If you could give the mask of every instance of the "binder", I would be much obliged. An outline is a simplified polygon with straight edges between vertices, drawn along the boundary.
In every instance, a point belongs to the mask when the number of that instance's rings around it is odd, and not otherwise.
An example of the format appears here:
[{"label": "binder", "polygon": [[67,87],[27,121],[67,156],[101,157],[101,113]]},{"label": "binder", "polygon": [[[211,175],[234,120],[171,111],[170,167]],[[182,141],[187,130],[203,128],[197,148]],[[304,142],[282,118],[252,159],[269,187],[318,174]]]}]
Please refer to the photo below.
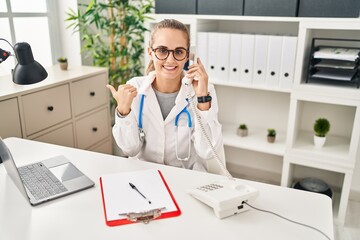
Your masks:
[{"label": "binder", "polygon": [[208,74],[211,79],[215,81],[227,81],[228,77],[229,56],[230,46],[230,35],[226,33],[222,33],[208,32],[208,49],[207,53],[208,59],[207,58],[209,68],[208,69]]},{"label": "binder", "polygon": [[206,32],[199,32],[197,33],[196,50],[196,57],[199,57],[204,66],[206,70],[207,72],[209,68],[207,58],[208,40],[208,33]]},{"label": "binder", "polygon": [[220,33],[210,32],[208,34],[208,47],[207,52],[208,72],[209,78],[213,80],[218,81],[219,79],[218,73],[220,73],[217,68],[218,44],[219,44],[218,40],[219,34]]},{"label": "binder", "polygon": [[230,49],[229,68],[229,81],[231,82],[235,82],[240,83],[240,77],[241,57],[241,53],[242,35],[240,34],[230,34]]},{"label": "binder", "polygon": [[217,46],[218,50],[217,49],[218,56],[216,61],[217,71],[218,71],[217,75],[219,79],[221,82],[228,81],[229,77],[229,73],[230,45],[230,34],[228,33],[219,33],[218,40],[219,41]]},{"label": "binder", "polygon": [[243,83],[248,84],[252,83],[253,71],[254,57],[255,39],[255,35],[247,34],[242,34],[241,49],[241,55],[240,64],[241,62],[240,69],[240,82]]},{"label": "binder", "polygon": [[226,33],[218,33],[218,39],[217,50],[216,69],[217,73],[216,74],[218,81],[225,82],[223,81],[228,81],[229,75],[229,65],[230,45],[230,34]]},{"label": "binder", "polygon": [[284,36],[283,38],[282,55],[281,59],[280,76],[280,88],[289,89],[291,89],[293,84],[294,79],[295,65],[296,57],[297,41],[297,37],[293,36]]},{"label": "binder", "polygon": [[281,36],[269,36],[268,53],[267,63],[266,78],[266,85],[268,86],[275,87],[279,87],[279,83],[280,69],[281,61],[282,49],[283,37]]},{"label": "binder", "polygon": [[[100,183],[103,206],[106,224],[109,226],[123,225],[138,222],[142,222],[147,223],[152,220],[178,216],[182,213],[162,174],[159,170],[153,169],[139,171],[118,173],[100,176]],[[135,185],[137,189],[134,189],[129,185]]]},{"label": "binder", "polygon": [[253,82],[251,82],[255,85],[265,85],[266,75],[267,66],[268,54],[268,50],[269,36],[265,35],[255,35],[255,48],[254,55],[253,76]]}]

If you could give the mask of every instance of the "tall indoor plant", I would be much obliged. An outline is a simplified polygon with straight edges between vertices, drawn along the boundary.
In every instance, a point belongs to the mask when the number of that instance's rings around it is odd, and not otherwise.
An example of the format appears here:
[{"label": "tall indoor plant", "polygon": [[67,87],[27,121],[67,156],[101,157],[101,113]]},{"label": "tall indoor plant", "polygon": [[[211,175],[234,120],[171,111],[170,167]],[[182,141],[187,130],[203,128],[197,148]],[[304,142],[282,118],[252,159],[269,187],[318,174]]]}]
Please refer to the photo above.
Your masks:
[{"label": "tall indoor plant", "polygon": [[101,1],[95,0],[90,0],[89,4],[78,3],[79,10],[76,12],[70,8],[67,20],[72,23],[68,26],[80,32],[81,40],[83,44],[82,51],[89,54],[92,57],[93,65],[97,66],[108,67],[109,73],[109,84],[113,85],[116,89],[119,85],[124,83],[132,77],[142,75],[143,71],[144,33],[147,29],[145,28],[144,23],[147,18],[146,14],[151,13],[153,6],[153,0],[105,0]]}]

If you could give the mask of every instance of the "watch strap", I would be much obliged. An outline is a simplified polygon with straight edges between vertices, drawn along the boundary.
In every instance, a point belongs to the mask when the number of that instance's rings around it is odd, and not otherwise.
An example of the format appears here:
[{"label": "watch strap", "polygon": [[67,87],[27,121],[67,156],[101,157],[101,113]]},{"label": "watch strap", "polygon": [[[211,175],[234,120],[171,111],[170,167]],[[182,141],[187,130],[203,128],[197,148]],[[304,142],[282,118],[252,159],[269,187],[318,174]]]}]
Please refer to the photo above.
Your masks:
[{"label": "watch strap", "polygon": [[212,97],[208,94],[207,96],[202,96],[197,98],[199,104],[200,103],[204,103],[212,101]]}]

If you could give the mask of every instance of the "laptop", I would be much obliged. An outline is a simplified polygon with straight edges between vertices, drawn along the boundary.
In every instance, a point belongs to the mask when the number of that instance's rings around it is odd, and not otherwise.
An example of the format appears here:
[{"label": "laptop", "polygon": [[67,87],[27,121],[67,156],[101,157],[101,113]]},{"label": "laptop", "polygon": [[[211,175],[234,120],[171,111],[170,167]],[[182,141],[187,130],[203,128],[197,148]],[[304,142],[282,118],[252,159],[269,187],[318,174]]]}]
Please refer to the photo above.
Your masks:
[{"label": "laptop", "polygon": [[74,193],[95,186],[94,182],[74,166],[68,159],[63,156],[57,156],[38,162],[19,167],[17,167],[9,149],[0,136],[0,157],[8,174],[25,198],[29,200],[30,204],[34,206],[42,203]]}]

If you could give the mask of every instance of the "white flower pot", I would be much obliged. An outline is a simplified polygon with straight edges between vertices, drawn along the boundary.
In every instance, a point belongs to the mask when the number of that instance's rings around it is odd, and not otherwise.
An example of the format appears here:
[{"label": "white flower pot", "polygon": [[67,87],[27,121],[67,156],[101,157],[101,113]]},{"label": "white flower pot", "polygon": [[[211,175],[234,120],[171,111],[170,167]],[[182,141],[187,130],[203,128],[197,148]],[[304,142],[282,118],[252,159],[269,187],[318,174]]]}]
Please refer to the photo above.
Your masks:
[{"label": "white flower pot", "polygon": [[314,144],[316,148],[322,148],[324,146],[326,139],[326,137],[319,137],[314,135]]},{"label": "white flower pot", "polygon": [[237,131],[237,135],[242,136],[240,137],[244,137],[248,135],[248,129],[239,129],[238,127]]}]

